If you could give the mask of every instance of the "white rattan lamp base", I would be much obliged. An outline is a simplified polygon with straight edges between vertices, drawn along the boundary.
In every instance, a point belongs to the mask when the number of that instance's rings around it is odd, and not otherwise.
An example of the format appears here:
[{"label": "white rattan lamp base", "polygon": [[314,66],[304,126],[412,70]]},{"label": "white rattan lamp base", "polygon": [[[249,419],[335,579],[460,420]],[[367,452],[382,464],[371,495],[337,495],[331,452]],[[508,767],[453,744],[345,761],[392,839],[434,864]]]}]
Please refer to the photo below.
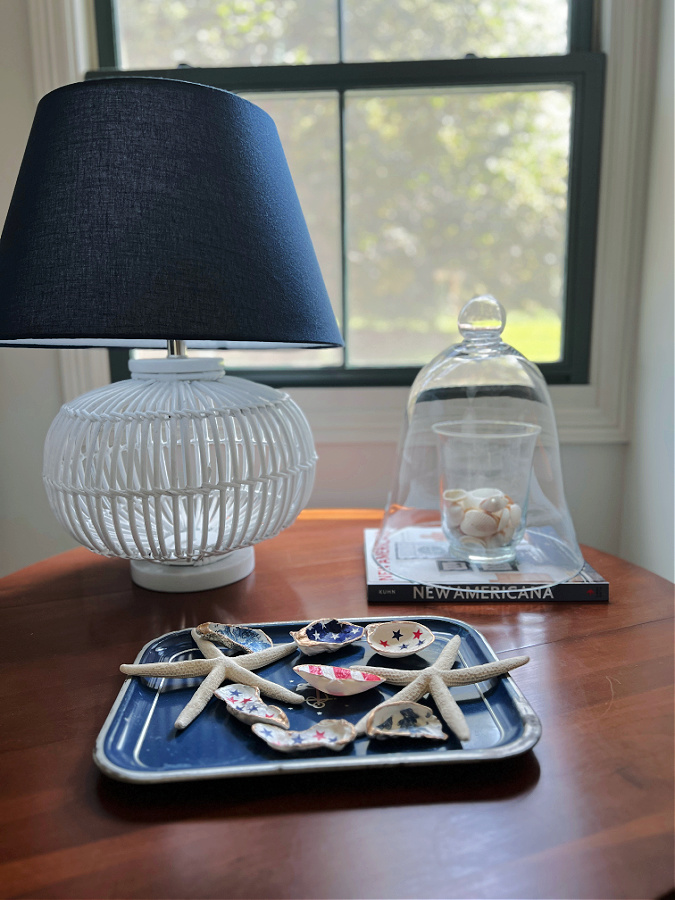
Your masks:
[{"label": "white rattan lamp base", "polygon": [[254,547],[247,547],[232,551],[222,556],[214,557],[192,564],[171,563],[140,560],[131,560],[131,576],[134,583],[148,590],[176,593],[208,590],[231,584],[244,578],[252,572],[255,566]]},{"label": "white rattan lamp base", "polygon": [[224,375],[220,359],[170,356],[165,359],[130,360],[132,378],[88,393],[64,405],[52,424],[45,443],[43,479],[52,510],[76,540],[95,552],[131,560],[131,577],[137,585],[151,590],[171,592],[202,591],[233,583],[247,576],[254,568],[253,545],[273,537],[292,524],[311,494],[317,459],[309,423],[288,394],[237,377]]}]

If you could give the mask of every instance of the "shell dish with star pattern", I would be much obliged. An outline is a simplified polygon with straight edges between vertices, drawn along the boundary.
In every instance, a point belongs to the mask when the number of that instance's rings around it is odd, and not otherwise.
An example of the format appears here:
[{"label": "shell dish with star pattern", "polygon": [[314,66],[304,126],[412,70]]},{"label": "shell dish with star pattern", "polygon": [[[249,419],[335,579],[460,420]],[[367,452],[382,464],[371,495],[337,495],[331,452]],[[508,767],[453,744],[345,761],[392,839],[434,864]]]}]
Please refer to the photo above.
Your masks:
[{"label": "shell dish with star pattern", "polygon": [[372,623],[366,627],[366,639],[371,648],[383,656],[394,658],[404,657],[424,650],[434,642],[436,636],[425,626],[416,622],[404,620],[395,620],[390,622]]},{"label": "shell dish with star pattern", "polygon": [[303,628],[296,632],[289,633],[302,653],[306,655],[314,655],[326,652],[334,652],[362,638],[364,634],[364,628],[347,621],[325,617],[313,621]]},{"label": "shell dish with star pattern", "polygon": [[285,731],[280,728],[257,723],[252,726],[252,731],[274,749],[286,753],[302,752],[307,750],[326,749],[337,752],[355,740],[356,736],[356,731],[353,725],[344,719],[327,719],[303,731]]},{"label": "shell dish with star pattern", "polygon": [[289,729],[289,721],[285,712],[278,707],[266,704],[262,699],[260,689],[239,683],[234,683],[218,688],[213,695],[224,702],[229,713],[246,724],[252,724],[256,723],[271,724],[285,729]]}]

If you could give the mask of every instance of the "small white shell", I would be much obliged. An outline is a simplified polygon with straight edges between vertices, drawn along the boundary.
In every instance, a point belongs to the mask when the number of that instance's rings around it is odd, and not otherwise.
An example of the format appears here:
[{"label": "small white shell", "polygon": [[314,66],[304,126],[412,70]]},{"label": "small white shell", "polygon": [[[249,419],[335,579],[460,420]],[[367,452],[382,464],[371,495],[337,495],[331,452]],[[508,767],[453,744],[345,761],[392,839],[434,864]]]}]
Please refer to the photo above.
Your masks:
[{"label": "small white shell", "polygon": [[446,503],[444,509],[444,517],[447,523],[451,527],[457,527],[460,523],[464,515],[464,510],[462,506],[456,503]]},{"label": "small white shell", "polygon": [[309,750],[326,749],[337,752],[356,739],[356,731],[353,725],[344,719],[327,719],[303,731],[286,731],[278,727],[255,723],[252,727],[252,731],[272,748],[285,753],[290,753]]},{"label": "small white shell", "polygon": [[500,489],[487,487],[473,490],[467,493],[466,499],[464,503],[466,509],[481,509],[483,501],[487,500],[501,493]]},{"label": "small white shell", "polygon": [[244,684],[234,683],[220,688],[213,693],[217,698],[224,701],[228,710],[234,717],[247,724],[260,723],[272,724],[283,729],[289,729],[289,719],[282,710],[275,706],[268,705],[262,701],[259,689]]},{"label": "small white shell", "polygon": [[493,516],[483,510],[473,509],[469,509],[466,513],[459,527],[464,534],[474,537],[487,537],[497,532],[498,526],[497,522]]},{"label": "small white shell", "polygon": [[358,671],[347,668],[313,664],[296,665],[293,670],[312,686],[325,693],[335,696],[349,696],[366,691],[382,683],[384,679],[377,675]]},{"label": "small white shell", "polygon": [[484,499],[487,499],[494,496],[503,496],[503,492],[497,488],[487,487],[472,490],[470,494],[471,497],[479,502]]},{"label": "small white shell", "polygon": [[366,639],[369,645],[380,655],[399,658],[419,652],[430,646],[435,641],[435,635],[425,626],[420,623],[404,620],[394,620],[389,622],[379,623],[372,623],[366,627]]},{"label": "small white shell", "polygon": [[366,720],[366,732],[369,737],[379,739],[402,737],[419,738],[426,738],[438,740],[447,740],[447,736],[443,731],[439,720],[430,709],[422,704],[414,702],[393,700],[373,709]]},{"label": "small white shell", "polygon": [[499,515],[498,526],[498,531],[503,532],[510,526],[511,518],[510,510],[507,506],[506,508],[502,509]]},{"label": "small white shell", "polygon": [[449,502],[454,503],[460,503],[467,498],[467,491],[460,489],[448,489],[443,492],[443,499]]},{"label": "small white shell", "polygon": [[514,528],[518,527],[521,521],[522,517],[522,510],[520,506],[516,503],[511,503],[509,507],[510,517],[510,521]]},{"label": "small white shell", "polygon": [[324,617],[313,621],[296,632],[289,633],[302,653],[306,655],[315,655],[328,652],[334,652],[360,639],[364,634],[364,628],[353,624],[349,622],[328,617]]},{"label": "small white shell", "polygon": [[501,491],[495,490],[494,493],[480,501],[479,506],[482,509],[487,512],[495,513],[507,507],[508,501],[506,497]]}]

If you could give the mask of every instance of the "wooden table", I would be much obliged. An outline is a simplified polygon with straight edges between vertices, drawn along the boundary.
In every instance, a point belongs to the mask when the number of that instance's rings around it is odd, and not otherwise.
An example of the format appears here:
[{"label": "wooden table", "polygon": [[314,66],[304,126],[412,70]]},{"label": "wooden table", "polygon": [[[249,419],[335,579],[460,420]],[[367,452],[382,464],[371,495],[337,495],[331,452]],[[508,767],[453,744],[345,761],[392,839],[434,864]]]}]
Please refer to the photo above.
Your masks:
[{"label": "wooden table", "polygon": [[[146,591],[131,584],[128,565],[75,549],[0,580],[0,632],[4,638],[0,748],[0,896],[5,897],[460,898],[655,898],[673,888],[673,587],[669,582],[615,557],[585,548],[585,556],[611,583],[611,604],[496,603],[366,607],[361,532],[378,521],[378,512],[309,510],[284,534],[258,547],[256,573],[234,586],[200,594],[166,595]],[[237,622],[411,614],[460,618],[477,627],[501,656],[524,650],[532,659],[514,677],[542,720],[544,736],[534,750],[519,757],[490,763],[328,773],[318,780],[305,775],[143,786],[109,781],[91,762],[95,738],[123,682],[117,668],[153,637],[204,621]]]}]

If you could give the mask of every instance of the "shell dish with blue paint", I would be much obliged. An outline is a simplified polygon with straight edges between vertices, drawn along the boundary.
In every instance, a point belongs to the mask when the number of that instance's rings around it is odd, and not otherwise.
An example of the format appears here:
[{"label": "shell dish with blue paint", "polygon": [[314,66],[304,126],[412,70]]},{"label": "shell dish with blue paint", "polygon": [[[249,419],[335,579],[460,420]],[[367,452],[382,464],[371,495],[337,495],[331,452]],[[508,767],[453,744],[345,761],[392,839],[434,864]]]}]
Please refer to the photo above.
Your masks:
[{"label": "shell dish with blue paint", "polygon": [[308,625],[296,632],[289,632],[300,650],[306,655],[314,655],[324,652],[334,652],[349,644],[361,639],[364,634],[364,628],[347,621],[327,617],[312,621]]},{"label": "shell dish with blue paint", "polygon": [[272,641],[266,633],[260,629],[245,625],[206,622],[196,627],[196,631],[201,637],[224,647],[233,652],[253,653],[267,649],[272,646]]},{"label": "shell dish with blue paint", "polygon": [[446,741],[448,736],[442,730],[441,723],[429,708],[422,704],[416,702],[392,700],[373,709],[366,720],[366,733],[370,738],[383,739],[403,737],[418,738],[425,738]]}]

